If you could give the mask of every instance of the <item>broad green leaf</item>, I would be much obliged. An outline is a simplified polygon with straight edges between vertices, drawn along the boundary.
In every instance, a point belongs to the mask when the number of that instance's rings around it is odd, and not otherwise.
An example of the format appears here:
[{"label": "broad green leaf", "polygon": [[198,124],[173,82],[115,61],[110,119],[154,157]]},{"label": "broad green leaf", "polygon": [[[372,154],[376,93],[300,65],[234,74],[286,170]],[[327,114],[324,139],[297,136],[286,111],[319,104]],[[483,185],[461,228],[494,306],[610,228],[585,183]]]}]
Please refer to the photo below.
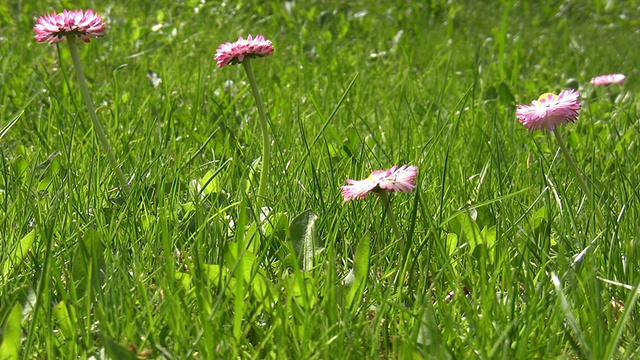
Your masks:
[{"label": "broad green leaf", "polygon": [[121,95],[120,99],[123,104],[125,104],[129,102],[130,98],[131,97],[130,92],[126,91]]},{"label": "broad green leaf", "polygon": [[315,227],[315,222],[318,217],[312,210],[308,209],[294,218],[289,226],[289,230],[292,240],[295,253],[301,268],[303,271],[307,271],[311,269],[313,265],[313,256],[322,250],[317,245],[317,231]]},{"label": "broad green leaf", "polygon": [[[203,264],[201,268],[202,274],[207,282],[212,286],[223,286],[227,285],[228,275],[227,269],[219,265],[213,264]],[[175,278],[180,286],[184,291],[186,296],[192,296],[195,290],[194,286],[193,277],[190,273],[180,272],[176,272]],[[232,288],[235,284],[234,279],[231,279],[229,285]],[[226,289],[219,289],[219,291],[226,291]]]},{"label": "broad green leaf", "polygon": [[227,266],[230,270],[236,280],[234,288],[233,317],[233,337],[238,344],[241,340],[243,331],[242,331],[244,320],[244,314],[246,306],[245,301],[245,296],[248,292],[247,284],[250,282],[251,274],[251,265],[247,263],[246,259],[250,256],[246,254],[245,235],[244,230],[247,222],[246,205],[246,196],[242,197],[238,219],[236,226],[235,242],[228,242],[225,247],[224,255],[223,256]]},{"label": "broad green leaf", "polygon": [[446,243],[446,249],[449,256],[453,255],[456,250],[458,243],[458,236],[454,233],[449,233],[447,234]]},{"label": "broad green leaf", "polygon": [[546,206],[542,206],[541,208],[534,213],[530,221],[531,221],[532,228],[535,230],[537,229],[548,221],[548,217],[547,219],[548,213],[547,208]]},{"label": "broad green leaf", "polygon": [[2,269],[2,273],[0,279],[2,279],[3,284],[20,265],[23,261],[29,250],[32,246],[35,240],[35,230],[32,230],[20,240],[15,248],[8,255],[3,264]]},{"label": "broad green leaf", "polygon": [[288,218],[287,214],[283,213],[275,213],[269,217],[268,221],[265,221],[262,226],[263,232],[266,237],[274,236],[284,241],[287,231],[288,223]]},{"label": "broad green leaf", "polygon": [[101,291],[101,286],[106,267],[104,257],[104,246],[100,238],[100,234],[95,229],[89,229],[79,242],[73,256],[72,273],[73,279],[77,287],[77,292],[79,297],[83,296],[90,288],[95,294]]},{"label": "broad green leaf", "polygon": [[[267,298],[271,300],[274,300],[273,284],[269,281],[265,271],[258,266],[257,260],[254,254],[247,250],[243,250],[241,260],[242,268],[242,278],[245,283],[249,285],[253,294],[260,300]],[[232,242],[227,242],[224,256],[226,265],[230,271],[234,273],[234,277],[238,278],[238,272],[236,267],[238,266],[238,248],[236,243]]]},{"label": "broad green leaf", "polygon": [[449,222],[450,229],[458,235],[458,243],[469,243],[469,251],[473,252],[476,246],[482,242],[480,235],[480,230],[474,219],[477,214],[476,212],[470,213],[461,213],[459,214]]},{"label": "broad green leaf", "polygon": [[145,231],[151,231],[154,227],[157,221],[157,220],[156,216],[148,214],[142,214],[140,218],[140,224],[142,225],[142,229]]},{"label": "broad green leaf", "polygon": [[356,251],[354,262],[354,267],[350,273],[345,279],[344,284],[347,289],[345,301],[345,308],[351,309],[361,301],[368,277],[370,262],[370,238],[367,234],[360,242]]},{"label": "broad green leaf", "polygon": [[530,221],[532,229],[536,234],[536,236],[540,236],[549,237],[550,242],[551,246],[557,245],[556,241],[546,228],[549,221],[548,217],[549,217],[547,206],[543,206],[537,211],[533,215]]},{"label": "broad green leaf", "polygon": [[[251,163],[250,170],[248,174],[248,181],[245,182],[245,187],[244,192],[247,193],[251,193],[251,184],[255,184],[254,179],[256,176],[256,174],[260,168],[261,160],[260,156]],[[257,190],[257,184],[256,186],[256,192]]]},{"label": "broad green leaf", "polygon": [[254,254],[260,253],[261,249],[261,236],[258,235],[257,230],[257,224],[254,222],[249,225],[250,226],[245,227],[246,229],[244,237],[245,248]]},{"label": "broad green leaf", "polygon": [[493,85],[491,85],[484,89],[483,94],[483,98],[485,101],[492,100],[496,100],[498,97],[498,93],[496,89]]},{"label": "broad green leaf", "polygon": [[0,340],[0,360],[9,359],[17,359],[22,346],[21,342],[22,338],[21,324],[26,321],[32,321],[32,314],[35,308],[36,299],[36,295],[32,288],[28,286],[21,286],[13,291],[0,302]]},{"label": "broad green leaf", "polygon": [[218,183],[218,180],[216,176],[218,173],[212,170],[209,170],[199,181],[200,186],[202,187],[201,194],[207,195],[212,193],[216,193],[220,192],[220,187]]},{"label": "broad green leaf", "polygon": [[493,265],[495,258],[495,246],[497,235],[496,226],[491,226],[483,228],[480,234],[482,241],[486,246],[489,253],[490,260]]},{"label": "broad green leaf", "polygon": [[437,321],[434,315],[434,312],[431,306],[427,306],[422,316],[422,320],[416,324],[419,326],[418,332],[418,336],[416,340],[416,350],[419,355],[414,358],[419,359],[424,359],[425,357],[431,359],[452,359],[451,354],[448,352],[442,339],[442,334]]},{"label": "broad green leaf", "polygon": [[[12,311],[14,303],[20,303],[23,309],[22,317],[23,321],[27,321],[31,319],[31,316],[35,308],[36,300],[36,296],[35,292],[31,287],[24,285],[14,290],[7,296],[4,299],[0,304],[0,323],[9,316],[10,311]],[[2,333],[0,330],[0,338]]]},{"label": "broad green leaf", "polygon": [[42,163],[37,166],[36,166],[35,170],[42,171],[49,169],[54,171],[53,172],[57,171],[60,167],[60,165],[57,159],[62,153],[58,150],[56,150],[47,157]]},{"label": "broad green leaf", "polygon": [[473,251],[473,248],[479,244],[483,243],[480,234],[480,230],[476,222],[471,218],[465,216],[462,222],[464,235],[466,239],[470,245],[470,250]]},{"label": "broad green leaf", "polygon": [[54,306],[52,311],[61,332],[65,338],[70,339],[74,337],[77,327],[77,319],[74,307],[61,300],[57,305]]},{"label": "broad green leaf", "polygon": [[289,290],[294,299],[300,303],[306,309],[312,309],[315,305],[316,301],[315,280],[312,276],[307,273],[303,273],[299,272],[300,276],[294,274],[289,276],[286,280]]},{"label": "broad green leaf", "polygon": [[55,151],[42,163],[36,167],[36,170],[42,171],[43,173],[40,177],[40,181],[37,188],[38,191],[47,191],[49,188],[53,180],[60,171],[61,167],[58,157],[61,153],[60,151]]},{"label": "broad green leaf", "polygon": [[189,273],[181,272],[176,272],[175,274],[175,278],[187,295],[190,295],[193,291],[193,287],[192,278],[190,274]]},{"label": "broad green leaf", "polygon": [[28,162],[23,156],[19,156],[14,162],[15,172],[16,172],[16,176],[24,183],[27,177],[27,170],[29,166]]},{"label": "broad green leaf", "polygon": [[16,302],[8,316],[4,322],[2,332],[2,341],[0,345],[0,360],[9,360],[18,359],[20,354],[22,330],[21,325],[23,313],[23,306],[18,302]]},{"label": "broad green leaf", "polygon": [[220,265],[210,264],[205,264],[202,266],[202,270],[208,281],[212,284],[217,284],[222,281],[226,281],[227,276],[227,272]]},{"label": "broad green leaf", "polygon": [[504,105],[508,105],[515,104],[515,99],[508,85],[503,81],[499,84],[498,88],[499,98],[500,102]]},{"label": "broad green leaf", "polygon": [[475,212],[475,217],[472,219],[477,223],[478,227],[482,228],[490,226],[496,225],[495,217],[491,211],[491,208],[488,206],[484,206],[480,207],[474,208]]},{"label": "broad green leaf", "polygon": [[124,346],[112,339],[101,336],[101,340],[104,345],[105,352],[107,356],[106,358],[122,360],[138,360],[136,354]]}]

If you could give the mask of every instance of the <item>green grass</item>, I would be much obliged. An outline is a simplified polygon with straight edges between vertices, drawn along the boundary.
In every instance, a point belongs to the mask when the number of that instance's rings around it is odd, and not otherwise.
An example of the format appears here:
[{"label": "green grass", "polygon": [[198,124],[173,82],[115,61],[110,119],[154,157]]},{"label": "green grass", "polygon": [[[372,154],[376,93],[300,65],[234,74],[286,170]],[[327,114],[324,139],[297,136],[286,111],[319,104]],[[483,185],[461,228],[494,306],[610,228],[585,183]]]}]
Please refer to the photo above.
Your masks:
[{"label": "green grass", "polygon": [[[79,91],[66,43],[59,47],[36,43],[32,28],[38,15],[78,6],[58,1],[23,1],[0,5],[0,129],[0,196],[0,358],[84,358],[106,353],[110,358],[273,358],[312,359],[412,358],[595,359],[640,357],[638,290],[640,279],[638,124],[639,3],[635,1],[352,1],[242,2],[148,1],[82,2],[108,20],[107,36],[79,46],[91,93],[122,170],[132,178],[130,194],[117,190],[118,181],[96,140]],[[592,199],[586,199],[551,134],[529,133],[515,118],[515,104],[529,103],[545,92],[557,92],[571,85],[580,90],[583,108],[577,122],[561,129],[570,151],[594,190],[594,202],[602,209],[607,225],[597,225]],[[255,207],[262,143],[257,110],[241,65],[217,69],[213,58],[218,45],[249,33],[266,35],[276,49],[272,56],[252,62],[270,122],[273,157],[265,204],[272,210],[263,223]],[[408,163],[420,167],[415,192],[390,196],[396,219],[408,245],[404,255],[375,196],[343,204],[339,187],[348,178],[364,178],[373,170]],[[626,73],[625,85],[595,89],[588,80],[603,73]],[[302,244],[320,250],[305,263]],[[157,89],[149,85],[148,70],[163,79]]]}]

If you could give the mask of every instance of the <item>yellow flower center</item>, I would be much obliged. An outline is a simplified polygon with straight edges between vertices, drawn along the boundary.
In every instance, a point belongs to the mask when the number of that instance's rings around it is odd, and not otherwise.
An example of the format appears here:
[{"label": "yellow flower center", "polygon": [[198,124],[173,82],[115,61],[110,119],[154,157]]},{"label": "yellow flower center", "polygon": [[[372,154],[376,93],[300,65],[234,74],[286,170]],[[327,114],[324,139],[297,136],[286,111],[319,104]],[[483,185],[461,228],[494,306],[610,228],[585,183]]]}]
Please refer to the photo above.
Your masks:
[{"label": "yellow flower center", "polygon": [[550,94],[551,96],[552,94],[552,100],[554,100],[558,97],[555,94],[551,93],[545,93],[539,96],[538,101],[539,102],[543,100],[545,100],[546,101]]}]

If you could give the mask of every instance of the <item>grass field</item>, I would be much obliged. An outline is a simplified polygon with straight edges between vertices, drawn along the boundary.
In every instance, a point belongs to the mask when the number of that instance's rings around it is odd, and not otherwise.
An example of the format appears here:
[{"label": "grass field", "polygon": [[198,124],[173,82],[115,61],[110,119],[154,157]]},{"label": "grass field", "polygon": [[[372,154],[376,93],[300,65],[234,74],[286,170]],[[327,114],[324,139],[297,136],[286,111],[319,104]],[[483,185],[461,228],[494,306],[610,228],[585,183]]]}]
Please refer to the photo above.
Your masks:
[{"label": "grass field", "polygon": [[[150,1],[27,1],[0,2],[0,359],[96,358],[127,359],[247,358],[300,359],[428,358],[447,359],[640,359],[640,290],[640,177],[638,69],[640,62],[640,3],[634,0],[550,1],[290,1],[282,2]],[[93,8],[106,22],[105,36],[78,47],[97,113],[124,173],[130,180],[130,192],[118,187],[118,180],[98,142],[82,99],[66,41],[53,46],[34,41],[36,17],[64,9]],[[582,108],[577,122],[557,128],[594,193],[590,199],[579,186],[551,133],[530,132],[516,120],[516,104],[528,104],[542,93],[579,89]],[[272,155],[265,199],[257,199],[262,139],[257,108],[242,66],[217,67],[214,58],[218,45],[251,34],[261,34],[273,42],[274,54],[251,62],[268,116]],[[419,167],[414,191],[389,196],[401,238],[396,237],[378,196],[343,203],[340,187],[348,179],[365,179],[372,171],[406,163]],[[612,73],[626,74],[625,84],[594,88],[591,77]],[[601,209],[605,222],[598,223],[595,210]]]}]

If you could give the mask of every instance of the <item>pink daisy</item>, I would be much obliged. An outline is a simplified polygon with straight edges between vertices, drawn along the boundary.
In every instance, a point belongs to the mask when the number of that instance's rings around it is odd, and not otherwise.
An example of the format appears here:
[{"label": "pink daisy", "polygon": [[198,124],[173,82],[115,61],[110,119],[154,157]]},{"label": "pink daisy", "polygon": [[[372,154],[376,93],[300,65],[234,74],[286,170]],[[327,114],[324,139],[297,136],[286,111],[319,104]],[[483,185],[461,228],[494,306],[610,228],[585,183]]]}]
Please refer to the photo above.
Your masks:
[{"label": "pink daisy", "polygon": [[75,36],[79,39],[88,43],[91,38],[103,37],[104,24],[101,17],[90,9],[83,13],[83,10],[69,11],[65,9],[60,15],[55,12],[39,17],[36,24],[33,29],[37,34],[34,38],[39,42],[47,42],[51,44],[64,41],[67,36]]},{"label": "pink daisy", "polygon": [[622,74],[610,74],[606,75],[602,75],[592,78],[590,82],[592,84],[595,86],[604,86],[612,84],[621,84],[625,81],[626,76]]},{"label": "pink daisy", "polygon": [[228,42],[220,45],[216,52],[215,59],[219,68],[221,68],[229,64],[234,65],[241,63],[246,58],[251,58],[264,57],[270,55],[274,50],[274,49],[270,40],[266,40],[263,35],[257,35],[254,39],[250,33],[245,41],[241,35],[237,41],[232,43]]},{"label": "pink daisy", "polygon": [[558,96],[551,93],[547,93],[543,94],[529,105],[517,105],[517,110],[516,114],[518,121],[531,131],[538,130],[546,130],[553,131],[557,125],[565,125],[569,122],[577,121],[578,111],[581,107],[579,101],[579,92],[572,89],[570,90],[562,90]]},{"label": "pink daisy", "polygon": [[369,177],[363,180],[357,180],[347,179],[346,181],[349,185],[340,186],[345,202],[359,198],[361,199],[371,192],[378,192],[382,190],[386,190],[390,192],[399,191],[407,193],[416,187],[414,180],[417,174],[417,166],[412,166],[404,165],[399,168],[395,166],[388,170],[379,170],[373,171]]}]

